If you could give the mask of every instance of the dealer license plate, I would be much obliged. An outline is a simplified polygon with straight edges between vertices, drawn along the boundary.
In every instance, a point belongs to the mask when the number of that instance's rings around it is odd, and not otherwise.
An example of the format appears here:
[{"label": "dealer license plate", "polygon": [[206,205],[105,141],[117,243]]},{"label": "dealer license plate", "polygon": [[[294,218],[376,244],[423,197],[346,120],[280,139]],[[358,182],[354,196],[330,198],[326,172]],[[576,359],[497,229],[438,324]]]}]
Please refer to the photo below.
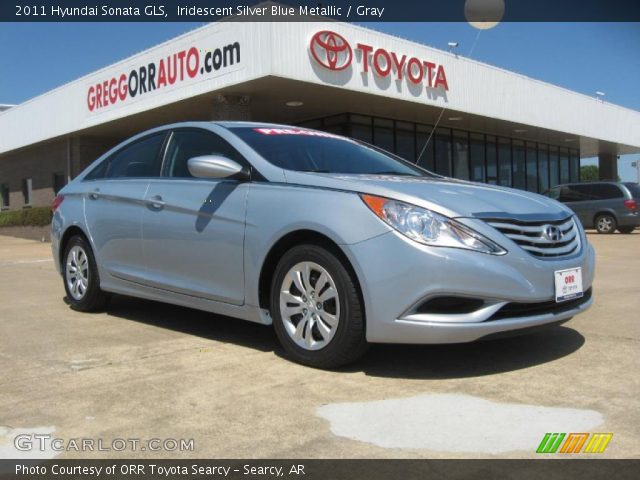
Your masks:
[{"label": "dealer license plate", "polygon": [[555,271],[555,292],[556,302],[562,302],[583,296],[583,292],[581,268],[577,266],[577,268],[568,269],[557,271]]}]

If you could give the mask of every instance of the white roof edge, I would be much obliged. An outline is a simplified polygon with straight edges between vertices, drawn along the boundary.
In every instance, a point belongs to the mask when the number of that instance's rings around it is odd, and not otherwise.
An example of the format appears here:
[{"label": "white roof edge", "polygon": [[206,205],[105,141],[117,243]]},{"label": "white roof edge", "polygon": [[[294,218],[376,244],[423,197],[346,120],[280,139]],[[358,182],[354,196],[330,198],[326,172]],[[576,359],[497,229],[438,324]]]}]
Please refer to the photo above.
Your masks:
[{"label": "white roof edge", "polygon": [[407,44],[418,45],[448,56],[455,59],[460,59],[498,71],[503,73],[521,78],[570,93],[593,101],[640,114],[640,111],[614,103],[601,100],[586,94],[536,78],[492,64],[480,61],[464,55],[458,55],[427,44],[384,32],[373,28],[367,28],[357,24],[351,24],[347,22],[335,22],[345,24],[363,31],[373,31],[381,35],[389,37]]}]

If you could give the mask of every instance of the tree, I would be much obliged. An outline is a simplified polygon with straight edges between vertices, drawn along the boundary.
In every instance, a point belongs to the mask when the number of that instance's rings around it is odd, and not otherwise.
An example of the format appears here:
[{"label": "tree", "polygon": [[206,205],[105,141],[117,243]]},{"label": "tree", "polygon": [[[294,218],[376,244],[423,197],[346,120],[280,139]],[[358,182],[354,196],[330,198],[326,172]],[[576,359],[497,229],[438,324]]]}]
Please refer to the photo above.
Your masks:
[{"label": "tree", "polygon": [[599,170],[598,166],[594,165],[589,165],[585,166],[580,166],[580,181],[595,181],[599,180]]}]

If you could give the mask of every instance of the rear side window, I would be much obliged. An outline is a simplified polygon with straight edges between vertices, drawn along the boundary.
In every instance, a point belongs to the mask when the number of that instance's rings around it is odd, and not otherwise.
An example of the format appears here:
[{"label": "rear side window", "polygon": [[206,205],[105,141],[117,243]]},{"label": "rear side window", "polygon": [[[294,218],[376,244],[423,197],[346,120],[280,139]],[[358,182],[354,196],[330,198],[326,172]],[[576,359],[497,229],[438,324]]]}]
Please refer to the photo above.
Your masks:
[{"label": "rear side window", "polygon": [[99,165],[87,175],[86,179],[90,180],[102,178],[135,178],[154,177],[159,175],[161,159],[161,153],[166,135],[164,132],[144,138],[124,147],[113,154]]},{"label": "rear side window", "polygon": [[219,136],[211,132],[200,130],[176,130],[172,136],[165,160],[163,170],[163,176],[183,178],[188,178],[192,177],[188,169],[188,160],[195,157],[206,155],[219,155],[235,161],[246,168],[249,166],[243,157],[227,142]]},{"label": "rear side window", "polygon": [[617,185],[611,184],[606,184],[592,184],[590,187],[591,195],[594,200],[602,200],[618,198],[623,198],[624,196],[623,192]]},{"label": "rear side window", "polygon": [[640,199],[640,184],[628,183],[623,184],[625,185],[631,194],[631,196],[635,199]]}]

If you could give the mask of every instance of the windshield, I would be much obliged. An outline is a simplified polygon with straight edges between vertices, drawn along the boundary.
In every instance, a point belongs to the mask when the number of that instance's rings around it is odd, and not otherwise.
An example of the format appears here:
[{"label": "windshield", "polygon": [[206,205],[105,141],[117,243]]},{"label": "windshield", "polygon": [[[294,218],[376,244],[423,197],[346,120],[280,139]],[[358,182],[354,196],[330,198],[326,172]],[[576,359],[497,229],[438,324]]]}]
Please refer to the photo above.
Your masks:
[{"label": "windshield", "polygon": [[400,158],[369,145],[344,137],[320,131],[293,127],[288,128],[282,127],[266,128],[232,127],[233,132],[269,162],[283,169],[305,172],[334,173],[349,174],[432,176],[429,172],[421,169]]}]

